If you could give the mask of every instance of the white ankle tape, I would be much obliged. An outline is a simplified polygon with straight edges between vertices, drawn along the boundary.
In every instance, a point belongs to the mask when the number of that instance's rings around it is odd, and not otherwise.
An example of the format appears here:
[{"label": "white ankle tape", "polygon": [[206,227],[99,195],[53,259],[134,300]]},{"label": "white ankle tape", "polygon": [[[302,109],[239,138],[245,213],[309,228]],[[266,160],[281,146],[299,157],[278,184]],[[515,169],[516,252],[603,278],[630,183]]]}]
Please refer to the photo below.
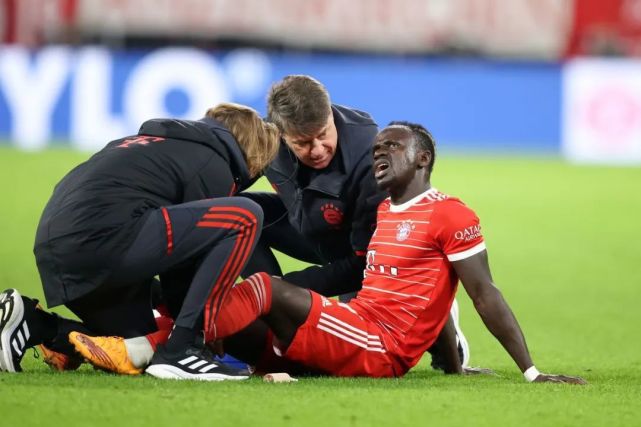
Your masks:
[{"label": "white ankle tape", "polygon": [[524,372],[523,374],[525,378],[528,382],[533,382],[540,374],[540,373],[537,368],[533,365]]}]

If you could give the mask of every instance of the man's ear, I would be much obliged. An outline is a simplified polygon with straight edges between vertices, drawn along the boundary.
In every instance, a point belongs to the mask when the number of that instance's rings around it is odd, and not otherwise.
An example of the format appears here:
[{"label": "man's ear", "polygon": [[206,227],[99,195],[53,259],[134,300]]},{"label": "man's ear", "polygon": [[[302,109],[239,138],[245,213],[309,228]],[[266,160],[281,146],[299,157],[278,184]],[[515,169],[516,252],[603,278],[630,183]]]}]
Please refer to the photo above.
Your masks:
[{"label": "man's ear", "polygon": [[418,166],[421,168],[426,168],[428,167],[431,160],[431,155],[429,151],[425,150],[418,153]]}]

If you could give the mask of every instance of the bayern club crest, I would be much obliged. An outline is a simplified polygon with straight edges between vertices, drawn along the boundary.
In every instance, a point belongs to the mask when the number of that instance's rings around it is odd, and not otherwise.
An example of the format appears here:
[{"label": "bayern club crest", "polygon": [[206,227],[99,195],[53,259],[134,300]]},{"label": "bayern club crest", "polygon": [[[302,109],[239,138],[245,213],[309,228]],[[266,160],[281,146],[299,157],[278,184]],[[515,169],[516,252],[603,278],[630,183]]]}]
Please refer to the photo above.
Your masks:
[{"label": "bayern club crest", "polygon": [[399,241],[404,241],[409,237],[411,232],[415,227],[411,220],[406,220],[397,225],[397,229],[396,240]]}]

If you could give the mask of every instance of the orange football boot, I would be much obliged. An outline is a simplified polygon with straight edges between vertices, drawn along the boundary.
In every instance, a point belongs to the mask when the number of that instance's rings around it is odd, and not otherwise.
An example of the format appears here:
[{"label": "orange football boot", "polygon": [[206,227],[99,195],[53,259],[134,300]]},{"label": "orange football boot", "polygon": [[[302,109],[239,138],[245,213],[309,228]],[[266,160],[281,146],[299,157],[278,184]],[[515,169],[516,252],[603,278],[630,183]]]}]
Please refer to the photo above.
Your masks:
[{"label": "orange football boot", "polygon": [[132,363],[129,357],[123,337],[107,336],[92,337],[78,332],[71,332],[69,335],[69,340],[74,346],[77,352],[81,354],[84,358],[96,368],[110,372],[127,375],[140,375],[144,370],[135,367]]}]

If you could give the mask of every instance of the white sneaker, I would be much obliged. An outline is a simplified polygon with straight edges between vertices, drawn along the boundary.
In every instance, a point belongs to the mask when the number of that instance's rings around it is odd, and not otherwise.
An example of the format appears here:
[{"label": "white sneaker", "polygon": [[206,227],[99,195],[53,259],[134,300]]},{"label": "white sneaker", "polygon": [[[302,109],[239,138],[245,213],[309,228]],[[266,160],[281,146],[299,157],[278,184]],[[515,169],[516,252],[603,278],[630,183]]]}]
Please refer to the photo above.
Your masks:
[{"label": "white sneaker", "polygon": [[30,333],[27,323],[24,316],[24,306],[22,298],[16,289],[8,289],[0,294],[0,370],[8,372],[19,372],[22,370],[20,364],[25,352]]},{"label": "white sneaker", "polygon": [[217,381],[230,380],[244,380],[249,378],[249,372],[244,369],[236,369],[214,360],[204,349],[193,347],[188,348],[183,353],[175,355],[167,353],[163,346],[158,346],[149,366],[145,370],[146,373],[155,377],[165,379]]}]

